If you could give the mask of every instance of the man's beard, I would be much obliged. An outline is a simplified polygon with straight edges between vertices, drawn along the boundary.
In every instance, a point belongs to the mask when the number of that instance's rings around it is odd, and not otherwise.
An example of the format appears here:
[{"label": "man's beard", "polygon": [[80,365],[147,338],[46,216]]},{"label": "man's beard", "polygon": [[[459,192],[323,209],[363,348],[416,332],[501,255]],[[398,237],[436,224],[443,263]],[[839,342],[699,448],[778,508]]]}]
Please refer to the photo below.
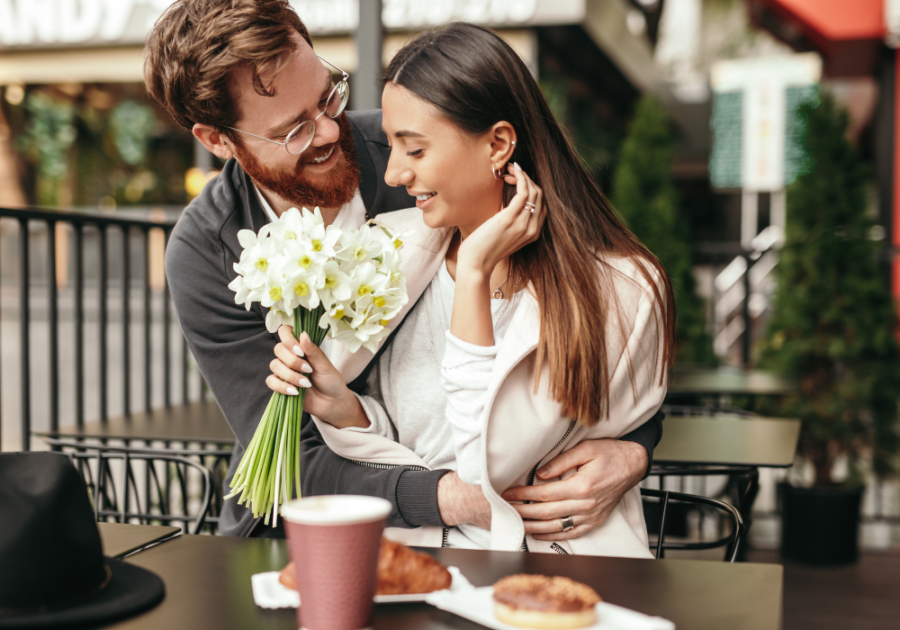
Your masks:
[{"label": "man's beard", "polygon": [[341,150],[338,161],[319,182],[309,182],[303,173],[305,166],[315,158],[327,155],[335,144],[318,147],[310,147],[300,155],[293,171],[282,171],[269,168],[241,146],[235,144],[235,153],[242,168],[258,186],[275,194],[299,208],[304,207],[311,209],[317,206],[323,208],[339,208],[351,200],[359,186],[360,173],[352,131],[345,113],[334,119],[341,131],[337,144]]}]

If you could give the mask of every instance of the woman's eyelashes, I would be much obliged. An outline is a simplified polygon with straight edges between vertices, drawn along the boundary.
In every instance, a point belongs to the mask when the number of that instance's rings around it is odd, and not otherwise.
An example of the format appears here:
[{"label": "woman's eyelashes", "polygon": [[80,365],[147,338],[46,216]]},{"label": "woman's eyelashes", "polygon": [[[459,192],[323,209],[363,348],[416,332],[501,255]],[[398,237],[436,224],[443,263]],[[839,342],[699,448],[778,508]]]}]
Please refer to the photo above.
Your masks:
[{"label": "woman's eyelashes", "polygon": [[415,150],[411,150],[406,152],[406,156],[413,157],[421,155],[423,153],[424,149],[417,149]]}]

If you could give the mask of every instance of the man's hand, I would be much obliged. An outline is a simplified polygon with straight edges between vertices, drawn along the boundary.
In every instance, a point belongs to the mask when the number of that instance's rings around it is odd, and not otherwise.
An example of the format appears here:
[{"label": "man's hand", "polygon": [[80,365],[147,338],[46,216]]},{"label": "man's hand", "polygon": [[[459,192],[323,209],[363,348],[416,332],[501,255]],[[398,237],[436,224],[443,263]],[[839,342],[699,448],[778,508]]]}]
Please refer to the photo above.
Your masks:
[{"label": "man's hand", "polygon": [[468,484],[461,480],[455,471],[442,476],[438,484],[437,492],[439,508],[442,520],[447,526],[456,526],[462,524],[470,524],[486,529],[491,529],[491,508],[480,486]]},{"label": "man's hand", "polygon": [[[537,540],[556,541],[577,538],[603,524],[626,492],[639,483],[645,473],[649,463],[646,448],[633,442],[610,439],[598,439],[583,442],[555,458],[536,472],[540,479],[552,479],[560,476],[570,469],[576,469],[576,473],[567,479],[534,486],[509,488],[501,497],[510,502],[532,502],[527,504],[512,504],[524,520],[526,534],[533,534]],[[575,528],[563,533],[560,518],[571,515]]]}]

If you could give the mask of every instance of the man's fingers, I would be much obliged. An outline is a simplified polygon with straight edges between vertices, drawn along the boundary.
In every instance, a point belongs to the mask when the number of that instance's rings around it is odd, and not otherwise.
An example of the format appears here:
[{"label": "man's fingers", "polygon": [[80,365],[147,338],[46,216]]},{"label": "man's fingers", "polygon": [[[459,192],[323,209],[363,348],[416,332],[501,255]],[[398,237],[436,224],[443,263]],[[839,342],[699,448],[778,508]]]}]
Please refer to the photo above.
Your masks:
[{"label": "man's fingers", "polygon": [[[553,534],[562,532],[563,526],[561,518],[545,520],[530,520],[524,521],[525,531],[526,534]],[[573,524],[577,527],[588,522],[589,518],[587,516],[575,515],[568,515],[572,518]]]},{"label": "man's fingers", "polygon": [[550,541],[559,541],[575,539],[580,537],[592,530],[595,526],[586,524],[576,526],[574,529],[564,532],[560,532],[552,534],[538,534],[534,535],[535,540]]},{"label": "man's fingers", "polygon": [[588,513],[595,505],[588,501],[569,500],[565,501],[555,501],[547,503],[512,504],[522,518],[539,521],[543,521],[562,518],[562,517]]},{"label": "man's fingers", "polygon": [[542,479],[552,479],[560,476],[570,470],[586,463],[589,459],[586,449],[581,447],[586,443],[582,442],[574,447],[562,453],[542,467],[537,472],[537,476]]},{"label": "man's fingers", "polygon": [[509,502],[517,502],[524,501],[539,502],[558,501],[572,498],[574,494],[573,484],[568,480],[563,480],[532,486],[520,486],[508,489],[501,495],[503,499]]}]

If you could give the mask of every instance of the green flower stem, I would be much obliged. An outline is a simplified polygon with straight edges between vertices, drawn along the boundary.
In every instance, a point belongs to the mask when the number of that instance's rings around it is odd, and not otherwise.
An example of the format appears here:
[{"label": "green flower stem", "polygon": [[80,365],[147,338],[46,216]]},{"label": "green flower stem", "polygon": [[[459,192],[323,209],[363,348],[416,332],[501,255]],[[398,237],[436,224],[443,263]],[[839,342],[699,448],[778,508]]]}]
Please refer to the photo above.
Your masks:
[{"label": "green flower stem", "polygon": [[[268,525],[270,517],[274,525],[281,505],[293,497],[296,489],[297,498],[301,497],[300,453],[303,405],[306,390],[301,388],[298,396],[287,396],[275,392],[269,401],[258,426],[230,484],[232,491],[226,498],[238,496],[238,504],[248,506],[256,519],[262,516]],[[326,335],[326,329],[319,328],[318,323],[325,309],[321,306],[315,310],[297,309],[294,313],[294,328],[296,336],[305,331],[316,345],[320,345]]]}]

